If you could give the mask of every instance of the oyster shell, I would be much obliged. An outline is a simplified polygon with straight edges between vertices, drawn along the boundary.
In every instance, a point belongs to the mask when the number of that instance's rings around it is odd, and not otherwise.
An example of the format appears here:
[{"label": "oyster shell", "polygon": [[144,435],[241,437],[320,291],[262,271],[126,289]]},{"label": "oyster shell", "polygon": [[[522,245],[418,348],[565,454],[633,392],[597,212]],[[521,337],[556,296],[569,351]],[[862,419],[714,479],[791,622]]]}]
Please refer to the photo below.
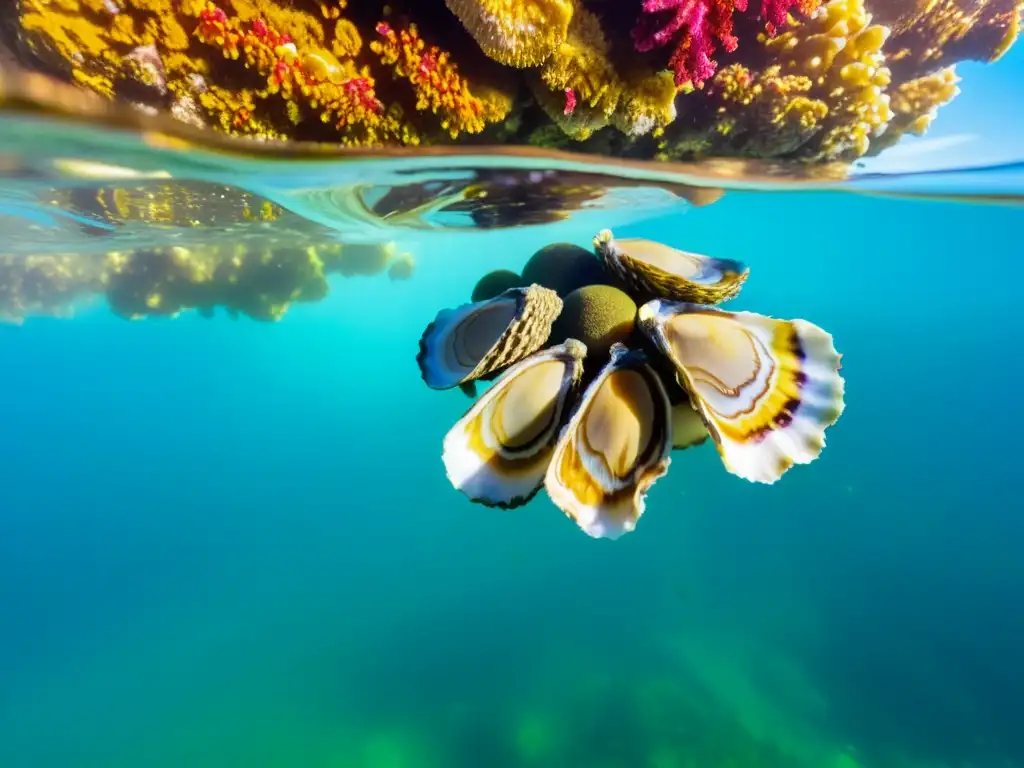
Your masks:
[{"label": "oyster shell", "polygon": [[545,477],[545,487],[552,501],[592,537],[614,539],[633,530],[645,507],[645,496],[652,484],[667,472],[672,441],[671,407],[663,384],[655,371],[647,364],[645,355],[617,343],[611,349],[611,359],[588,387],[559,439]]},{"label": "oyster shell", "polygon": [[448,477],[454,486],[473,501],[489,506],[512,508],[524,505],[540,490],[559,433],[582,375],[586,346],[577,340],[568,339],[565,343],[537,353],[509,368],[483,395],[452,428],[445,437],[442,457]]},{"label": "oyster shell", "polygon": [[528,287],[508,289],[494,298],[440,311],[420,339],[417,360],[424,382],[433,389],[449,389],[501,370],[540,349],[548,340],[553,322],[562,309],[562,301],[553,290],[534,284]]},{"label": "oyster shell", "polygon": [[604,262],[607,269],[626,285],[638,299],[661,298],[704,304],[717,304],[737,296],[749,274],[749,268],[741,262],[710,257],[675,249],[654,241],[639,239],[615,240],[610,230],[602,230],[594,239],[595,250]]},{"label": "oyster shell", "polygon": [[825,445],[824,431],[837,420],[844,408],[844,381],[839,374],[841,357],[835,350],[831,334],[804,320],[780,320],[749,312],[730,312],[695,304],[654,300],[643,305],[638,312],[641,327],[675,367],[678,378],[705,423],[728,471],[751,481],[772,484],[794,464],[807,464],[819,456]]}]

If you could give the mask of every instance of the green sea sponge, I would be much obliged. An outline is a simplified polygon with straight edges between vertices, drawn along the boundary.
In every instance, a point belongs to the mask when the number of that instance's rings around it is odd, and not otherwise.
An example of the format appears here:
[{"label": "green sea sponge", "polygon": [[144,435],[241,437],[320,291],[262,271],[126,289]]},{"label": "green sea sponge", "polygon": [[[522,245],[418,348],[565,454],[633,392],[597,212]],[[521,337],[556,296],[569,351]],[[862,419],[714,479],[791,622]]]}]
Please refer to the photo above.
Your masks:
[{"label": "green sea sponge", "polygon": [[570,243],[556,243],[543,247],[531,257],[523,269],[522,278],[525,285],[536,283],[556,291],[563,300],[572,292],[585,286],[612,284],[602,264],[591,251]]},{"label": "green sea sponge", "polygon": [[637,310],[635,302],[627,294],[615,287],[604,285],[588,285],[571,292],[565,297],[562,311],[552,327],[551,340],[560,343],[567,338],[576,338],[587,346],[587,362],[600,366],[607,362],[610,348],[616,342],[626,343],[633,331]]},{"label": "green sea sponge", "polygon": [[495,270],[483,276],[474,287],[471,298],[472,303],[493,298],[508,289],[528,285],[521,276],[509,270]]}]

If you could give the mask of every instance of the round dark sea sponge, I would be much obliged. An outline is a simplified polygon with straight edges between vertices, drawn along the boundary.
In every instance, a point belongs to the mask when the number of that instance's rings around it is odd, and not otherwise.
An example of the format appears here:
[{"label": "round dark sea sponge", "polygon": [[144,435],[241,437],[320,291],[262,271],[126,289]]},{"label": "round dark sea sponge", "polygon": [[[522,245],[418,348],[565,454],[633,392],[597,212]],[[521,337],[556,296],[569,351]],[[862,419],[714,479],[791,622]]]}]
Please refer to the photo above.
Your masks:
[{"label": "round dark sea sponge", "polygon": [[558,344],[568,338],[575,338],[587,346],[587,363],[602,367],[607,360],[610,348],[616,342],[627,342],[634,329],[637,307],[632,298],[617,288],[605,285],[588,285],[572,292],[565,297],[562,311],[554,324],[550,339]]},{"label": "round dark sea sponge", "polygon": [[522,278],[525,285],[536,283],[553,290],[563,299],[576,290],[585,286],[600,284],[611,284],[602,264],[594,253],[579,246],[569,243],[556,243],[544,247],[531,256],[522,272]]},{"label": "round dark sea sponge", "polygon": [[528,285],[521,276],[509,270],[495,270],[483,276],[474,287],[472,294],[471,301],[476,302],[493,298],[508,289]]}]

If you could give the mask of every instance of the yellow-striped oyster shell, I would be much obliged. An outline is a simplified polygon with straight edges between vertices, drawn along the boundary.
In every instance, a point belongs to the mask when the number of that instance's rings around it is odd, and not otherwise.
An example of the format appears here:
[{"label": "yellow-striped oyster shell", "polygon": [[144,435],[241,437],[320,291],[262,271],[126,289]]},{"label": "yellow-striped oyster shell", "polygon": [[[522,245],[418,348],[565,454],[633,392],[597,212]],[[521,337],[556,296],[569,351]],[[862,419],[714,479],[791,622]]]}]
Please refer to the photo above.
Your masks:
[{"label": "yellow-striped oyster shell", "polygon": [[568,339],[565,343],[534,354],[508,369],[481,397],[453,427],[444,438],[442,458],[453,486],[474,501],[489,506],[512,508],[527,504],[542,486],[555,444],[582,375],[586,346],[577,340]]},{"label": "yellow-striped oyster shell", "polygon": [[804,320],[780,320],[749,312],[730,312],[695,304],[654,300],[643,305],[638,312],[641,327],[675,367],[679,379],[705,423],[728,471],[753,482],[774,483],[792,465],[809,463],[819,456],[825,445],[825,430],[838,419],[844,408],[844,382],[839,374],[841,357],[835,350],[831,334]]},{"label": "yellow-striped oyster shell", "polygon": [[672,441],[671,407],[665,388],[656,372],[648,365],[643,352],[630,350],[616,343],[611,349],[611,359],[588,387],[580,403],[560,436],[545,477],[545,488],[552,501],[592,537],[614,539],[634,529],[644,510],[646,493],[656,480],[667,472]]}]

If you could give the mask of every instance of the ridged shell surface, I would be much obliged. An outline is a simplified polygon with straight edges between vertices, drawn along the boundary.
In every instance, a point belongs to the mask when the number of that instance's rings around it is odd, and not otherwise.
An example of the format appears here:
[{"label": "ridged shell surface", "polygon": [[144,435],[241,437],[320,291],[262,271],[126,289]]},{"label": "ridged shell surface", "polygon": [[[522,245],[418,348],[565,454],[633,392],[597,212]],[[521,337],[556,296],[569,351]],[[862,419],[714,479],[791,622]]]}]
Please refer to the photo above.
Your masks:
[{"label": "ridged shell surface", "polygon": [[594,238],[595,250],[610,272],[623,282],[639,301],[654,298],[661,298],[703,304],[718,304],[738,295],[749,274],[749,269],[743,263],[728,259],[720,259],[679,250],[655,241],[640,239],[615,240],[610,230],[604,230]]},{"label": "ridged shell surface", "polygon": [[530,287],[510,289],[490,299],[440,311],[421,337],[417,359],[422,378],[429,387],[436,389],[448,389],[501,370],[523,359],[542,347],[549,339],[552,323],[562,310],[562,301],[555,292],[534,283]]},{"label": "ridged shell surface", "polygon": [[807,464],[819,456],[825,445],[825,430],[838,419],[844,408],[844,382],[839,374],[841,356],[835,351],[831,334],[804,320],[780,320],[749,312],[730,312],[695,304],[654,300],[642,306],[638,312],[642,329],[674,365],[681,385],[688,391],[711,436],[728,471],[753,482],[774,483],[794,464]]},{"label": "ridged shell surface", "polygon": [[592,537],[614,539],[633,530],[644,511],[646,494],[655,481],[667,472],[672,441],[671,408],[664,386],[642,352],[629,350],[620,343],[612,347],[610,360],[588,387],[558,441],[544,481],[546,491],[554,503]]},{"label": "ridged shell surface", "polygon": [[563,344],[534,354],[508,369],[480,398],[445,436],[442,456],[448,477],[454,486],[473,501],[489,506],[512,508],[526,504],[541,487],[561,428],[564,423],[582,375],[586,348],[581,342],[570,339]]}]

